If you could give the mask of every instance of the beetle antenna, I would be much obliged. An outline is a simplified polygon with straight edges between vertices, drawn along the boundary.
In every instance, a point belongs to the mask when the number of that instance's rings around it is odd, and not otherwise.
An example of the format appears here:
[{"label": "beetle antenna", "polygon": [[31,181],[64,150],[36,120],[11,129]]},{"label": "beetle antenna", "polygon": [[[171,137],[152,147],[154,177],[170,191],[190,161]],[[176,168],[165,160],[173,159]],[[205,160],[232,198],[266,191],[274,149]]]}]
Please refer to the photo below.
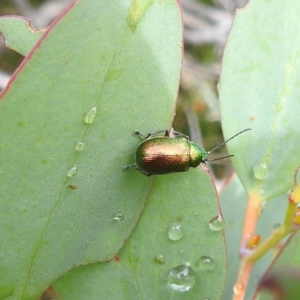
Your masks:
[{"label": "beetle antenna", "polygon": [[[251,128],[246,128],[248,129],[245,129],[236,134],[227,140],[220,144],[215,147],[210,151],[207,153],[209,154],[220,148],[220,147],[224,145],[231,140],[240,134],[246,131],[251,130]],[[220,159],[232,156],[234,155],[229,155],[231,156],[228,156],[220,158]]]},{"label": "beetle antenna", "polygon": [[230,157],[233,157],[235,155],[229,155],[227,156],[226,156],[219,158],[211,160],[208,160],[208,162],[210,162],[223,159]]}]

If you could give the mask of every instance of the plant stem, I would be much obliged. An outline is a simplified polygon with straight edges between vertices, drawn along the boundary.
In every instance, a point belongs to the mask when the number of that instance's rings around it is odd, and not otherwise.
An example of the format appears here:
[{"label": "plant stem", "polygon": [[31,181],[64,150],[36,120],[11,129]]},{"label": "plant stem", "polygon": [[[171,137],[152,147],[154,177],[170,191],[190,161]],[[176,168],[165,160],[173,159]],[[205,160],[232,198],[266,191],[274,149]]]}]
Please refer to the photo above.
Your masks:
[{"label": "plant stem", "polygon": [[[274,247],[285,237],[296,230],[293,226],[294,217],[297,211],[297,204],[300,203],[300,185],[297,185],[289,196],[288,206],[287,206],[284,223],[271,234],[265,241],[249,254],[242,257],[237,281],[234,287],[234,293],[233,300],[240,300],[244,299],[253,264],[258,261],[261,257]],[[257,194],[253,194],[253,196],[249,197],[246,215],[246,219],[251,217],[255,219],[251,219],[245,220],[243,234],[242,238],[241,249],[245,249],[247,242],[247,238],[254,235],[255,228],[259,213],[258,210],[259,204],[262,205],[261,197],[256,198]]]}]

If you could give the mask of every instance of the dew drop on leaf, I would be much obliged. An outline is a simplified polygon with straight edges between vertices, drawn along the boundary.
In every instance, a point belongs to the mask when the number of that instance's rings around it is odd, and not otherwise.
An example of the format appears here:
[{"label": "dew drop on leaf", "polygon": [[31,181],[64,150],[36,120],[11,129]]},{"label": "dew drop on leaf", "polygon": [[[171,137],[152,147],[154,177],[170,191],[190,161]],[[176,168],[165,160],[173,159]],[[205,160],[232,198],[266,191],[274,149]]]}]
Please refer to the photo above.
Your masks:
[{"label": "dew drop on leaf", "polygon": [[176,291],[182,292],[186,292],[187,291],[194,285],[195,281],[195,273],[188,262],[184,264],[181,264],[175,267],[170,271],[169,276],[169,283],[172,289]]},{"label": "dew drop on leaf", "polygon": [[200,256],[199,262],[199,266],[202,271],[208,271],[213,269],[215,265],[215,261],[209,256],[202,256],[201,258]]},{"label": "dew drop on leaf", "polygon": [[122,221],[124,218],[124,214],[123,214],[119,212],[115,214],[113,218],[113,220],[118,221]]},{"label": "dew drop on leaf", "polygon": [[165,261],[163,255],[158,255],[158,257],[157,255],[155,259],[156,261],[156,262],[160,263],[164,263]]},{"label": "dew drop on leaf", "polygon": [[87,114],[85,115],[84,122],[87,124],[92,124],[96,116],[97,112],[97,108],[96,106],[92,108],[87,112]]},{"label": "dew drop on leaf", "polygon": [[263,201],[260,208],[260,214],[264,211],[266,207],[266,203],[268,202],[264,201]]},{"label": "dew drop on leaf", "polygon": [[76,151],[82,151],[85,145],[83,142],[79,141],[78,140],[76,147],[75,146]]},{"label": "dew drop on leaf", "polygon": [[183,236],[183,234],[184,234],[182,229],[182,225],[178,223],[174,223],[169,227],[168,234],[169,238],[174,241],[180,240]]},{"label": "dew drop on leaf", "polygon": [[267,167],[266,163],[259,163],[261,164],[254,165],[253,170],[254,177],[259,180],[264,180],[266,176],[267,168]]},{"label": "dew drop on leaf", "polygon": [[209,226],[211,230],[215,231],[219,231],[223,230],[223,229],[225,225],[224,221],[221,215],[220,214],[214,218],[209,222]]},{"label": "dew drop on leaf", "polygon": [[77,166],[75,165],[71,167],[67,172],[67,176],[69,177],[73,177],[77,175],[78,171]]}]

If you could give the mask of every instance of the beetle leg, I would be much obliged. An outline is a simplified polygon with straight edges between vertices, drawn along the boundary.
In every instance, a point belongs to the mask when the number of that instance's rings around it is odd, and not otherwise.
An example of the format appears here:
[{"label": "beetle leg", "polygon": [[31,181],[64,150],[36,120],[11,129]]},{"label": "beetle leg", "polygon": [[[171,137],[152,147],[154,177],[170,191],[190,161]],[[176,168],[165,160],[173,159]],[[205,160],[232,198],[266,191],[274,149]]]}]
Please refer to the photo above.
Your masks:
[{"label": "beetle leg", "polygon": [[183,134],[179,132],[174,131],[173,134],[176,136],[183,137],[187,139],[189,142],[189,136]]},{"label": "beetle leg", "polygon": [[131,168],[136,168],[136,164],[131,164],[133,165],[128,165],[123,167],[123,171],[124,169],[125,171]]},{"label": "beetle leg", "polygon": [[165,136],[168,137],[169,135],[169,131],[167,130],[161,130],[151,133],[148,134],[147,138],[149,138],[153,136],[161,133],[165,133]]},{"label": "beetle leg", "polygon": [[151,133],[150,133],[147,135],[145,135],[141,133],[137,130],[134,132],[136,136],[137,135],[138,135],[144,139],[147,139],[153,136],[154,135],[156,135],[161,133],[165,133],[166,136],[169,136],[168,130],[161,130]]},{"label": "beetle leg", "polygon": [[131,168],[134,168],[142,173],[147,176],[151,176],[156,174],[151,173],[147,173],[147,172],[142,170],[136,167],[138,166],[135,164],[131,164],[133,165],[128,165],[123,167],[123,170],[126,171]]},{"label": "beetle leg", "polygon": [[138,168],[135,169],[139,171],[142,173],[147,176],[151,176],[156,174],[151,173],[147,173],[147,172]]},{"label": "beetle leg", "polygon": [[147,139],[148,136],[146,136],[141,133],[137,130],[134,131],[135,135],[138,135],[144,139]]}]

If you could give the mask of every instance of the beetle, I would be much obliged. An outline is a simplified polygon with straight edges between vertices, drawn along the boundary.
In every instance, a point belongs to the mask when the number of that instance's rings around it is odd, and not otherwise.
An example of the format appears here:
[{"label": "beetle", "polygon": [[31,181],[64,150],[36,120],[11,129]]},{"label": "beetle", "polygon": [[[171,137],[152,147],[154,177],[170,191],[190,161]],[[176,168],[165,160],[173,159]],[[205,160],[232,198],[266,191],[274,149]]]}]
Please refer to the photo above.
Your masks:
[{"label": "beetle", "polygon": [[[189,140],[189,137],[181,133],[173,131],[174,137],[170,137],[168,130],[162,130],[144,135],[138,131],[135,131],[135,134],[143,138],[143,142],[139,144],[135,152],[135,163],[124,167],[123,169],[126,170],[133,168],[148,176],[156,175],[160,175],[179,172],[185,172],[191,167],[196,168],[199,164],[234,156],[231,155],[212,160],[208,160],[208,155],[216,150],[238,135],[246,131],[250,130],[250,128],[241,131],[222,143],[213,148],[212,150],[207,152],[194,142]],[[164,132],[166,136],[155,136]]]}]

